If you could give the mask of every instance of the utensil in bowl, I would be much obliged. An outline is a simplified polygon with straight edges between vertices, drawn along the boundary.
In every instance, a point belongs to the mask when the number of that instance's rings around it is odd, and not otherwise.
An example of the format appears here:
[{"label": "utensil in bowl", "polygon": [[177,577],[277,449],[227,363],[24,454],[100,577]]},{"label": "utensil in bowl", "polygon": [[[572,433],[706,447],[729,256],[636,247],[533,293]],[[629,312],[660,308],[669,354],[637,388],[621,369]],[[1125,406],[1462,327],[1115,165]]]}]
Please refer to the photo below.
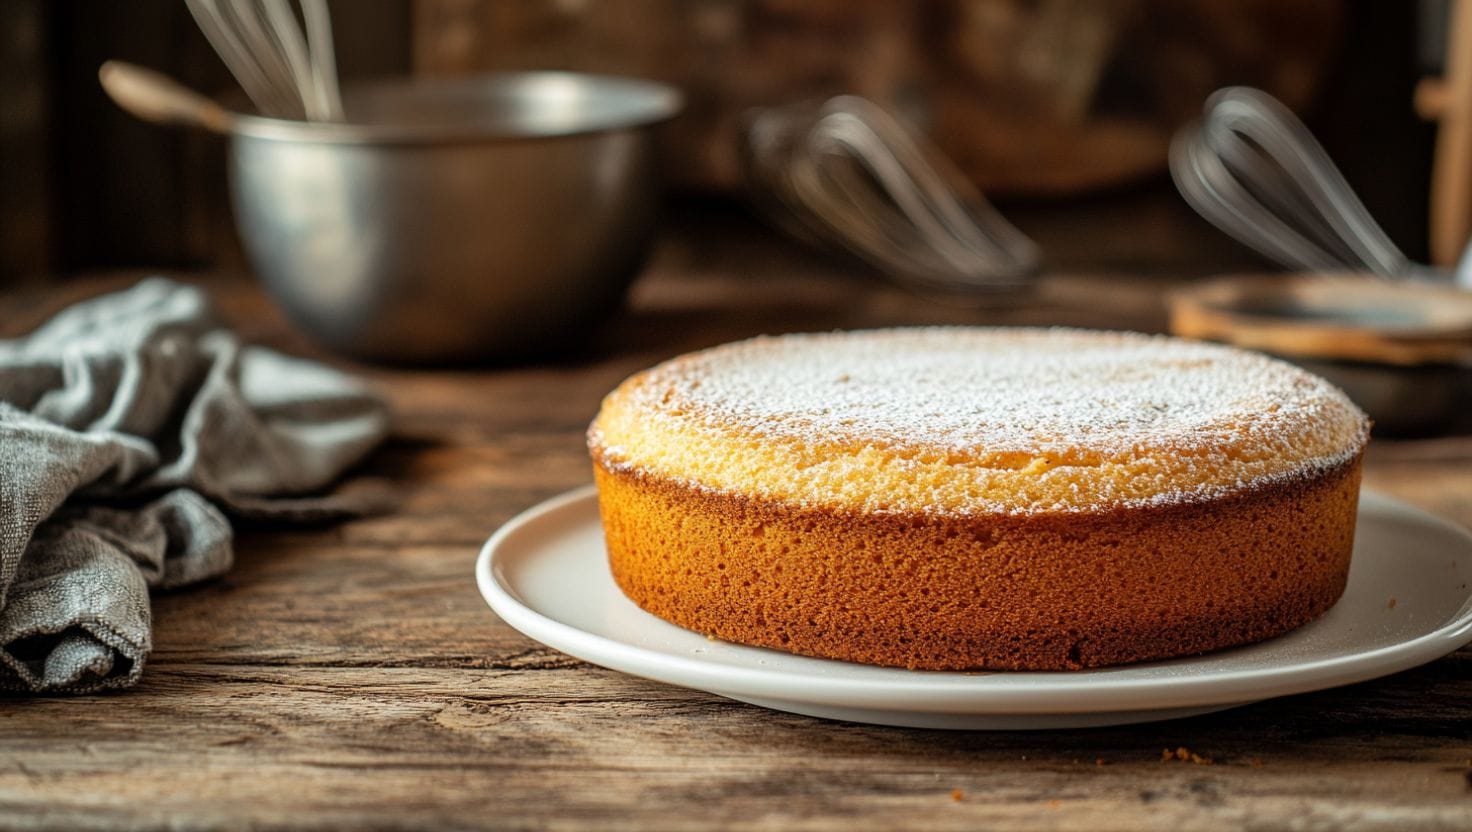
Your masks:
[{"label": "utensil in bowl", "polygon": [[122,107],[143,120],[160,124],[193,126],[228,135],[237,116],[212,99],[183,85],[162,73],[123,61],[109,60],[99,68],[99,81],[109,96]]},{"label": "utensil in bowl", "polygon": [[337,121],[343,119],[329,11],[325,0],[300,0],[305,34],[289,0],[186,0],[186,5],[200,29],[262,115],[291,118],[304,116],[312,121]]},{"label": "utensil in bowl", "polygon": [[330,348],[365,359],[401,363],[507,359],[547,351],[574,341],[616,305],[635,276],[653,239],[660,189],[655,125],[677,114],[682,96],[672,87],[648,81],[564,72],[517,72],[455,80],[386,82],[360,88],[345,95],[346,123],[315,123],[236,114],[229,123],[231,197],[246,253],[270,294],[305,331]]}]

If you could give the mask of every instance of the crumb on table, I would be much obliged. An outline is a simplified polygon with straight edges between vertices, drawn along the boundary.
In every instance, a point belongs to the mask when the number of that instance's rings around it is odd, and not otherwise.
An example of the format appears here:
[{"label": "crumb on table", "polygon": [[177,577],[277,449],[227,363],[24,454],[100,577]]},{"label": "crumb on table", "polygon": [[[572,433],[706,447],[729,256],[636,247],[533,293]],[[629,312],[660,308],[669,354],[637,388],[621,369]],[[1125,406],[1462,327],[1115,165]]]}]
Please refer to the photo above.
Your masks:
[{"label": "crumb on table", "polygon": [[1213,765],[1213,760],[1209,757],[1203,756],[1193,752],[1181,745],[1172,751],[1169,747],[1162,750],[1161,762],[1173,760],[1192,763],[1198,765]]}]

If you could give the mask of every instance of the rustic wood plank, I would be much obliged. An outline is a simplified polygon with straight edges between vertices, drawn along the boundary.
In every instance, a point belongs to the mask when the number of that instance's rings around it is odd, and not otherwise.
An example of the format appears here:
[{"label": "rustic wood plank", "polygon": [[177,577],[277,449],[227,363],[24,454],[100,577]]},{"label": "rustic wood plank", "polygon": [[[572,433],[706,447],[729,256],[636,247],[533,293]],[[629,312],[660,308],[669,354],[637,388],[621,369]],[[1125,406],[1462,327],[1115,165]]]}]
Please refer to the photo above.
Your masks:
[{"label": "rustic wood plank", "polygon": [[[997,824],[1036,829],[1063,818],[1107,820],[1106,828],[1162,829],[1304,817],[1314,826],[1373,827],[1376,817],[1394,816],[1403,828],[1449,828],[1472,819],[1464,756],[1447,742],[1458,730],[1465,741],[1468,659],[1463,657],[1381,681],[1185,721],[1115,729],[1049,733],[916,731],[832,723],[781,714],[575,664],[479,669],[221,666],[178,661],[152,670],[137,692],[93,700],[41,699],[12,704],[0,719],[11,763],[0,768],[0,802],[17,810],[50,810],[38,828],[94,825],[96,810],[137,812],[143,822],[182,815],[201,825],[228,824],[245,813],[263,826],[393,826],[408,818],[430,826],[526,826],[535,818],[571,823],[609,820],[618,828],[672,827],[825,828],[836,819],[881,829],[922,818],[945,829]],[[1161,749],[1183,746],[1212,759],[1211,766],[1161,760]],[[1427,695],[1441,699],[1438,716],[1404,717]]]}]

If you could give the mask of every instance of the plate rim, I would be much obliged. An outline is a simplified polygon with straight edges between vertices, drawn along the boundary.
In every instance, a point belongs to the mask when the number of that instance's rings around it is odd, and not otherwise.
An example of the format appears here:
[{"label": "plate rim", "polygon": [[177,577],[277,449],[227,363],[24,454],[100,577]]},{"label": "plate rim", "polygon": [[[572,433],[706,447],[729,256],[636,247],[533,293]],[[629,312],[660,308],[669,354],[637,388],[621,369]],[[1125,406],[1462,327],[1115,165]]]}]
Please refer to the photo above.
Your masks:
[{"label": "plate rim", "polygon": [[[1453,617],[1435,629],[1407,640],[1362,652],[1298,664],[1161,679],[1110,679],[1108,674],[1143,665],[1064,672],[996,672],[910,671],[899,668],[871,668],[913,678],[877,679],[839,679],[800,671],[738,666],[670,654],[589,632],[547,616],[520,599],[498,577],[495,553],[520,530],[550,514],[577,509],[583,502],[596,502],[596,487],[589,483],[536,503],[502,524],[482,546],[475,565],[477,585],[490,608],[510,626],[538,642],[598,666],[665,683],[730,696],[747,696],[815,705],[938,713],[1005,715],[1072,714],[1155,710],[1243,703],[1342,686],[1397,673],[1439,658],[1472,642],[1472,594]],[[1472,532],[1429,512],[1370,489],[1361,489],[1360,505],[1395,511],[1454,536],[1472,550]],[[809,657],[814,661],[861,667],[847,662]],[[740,650],[766,650],[728,642]],[[1187,664],[1196,657],[1168,660]],[[1018,684],[1020,678],[1036,684]]]}]

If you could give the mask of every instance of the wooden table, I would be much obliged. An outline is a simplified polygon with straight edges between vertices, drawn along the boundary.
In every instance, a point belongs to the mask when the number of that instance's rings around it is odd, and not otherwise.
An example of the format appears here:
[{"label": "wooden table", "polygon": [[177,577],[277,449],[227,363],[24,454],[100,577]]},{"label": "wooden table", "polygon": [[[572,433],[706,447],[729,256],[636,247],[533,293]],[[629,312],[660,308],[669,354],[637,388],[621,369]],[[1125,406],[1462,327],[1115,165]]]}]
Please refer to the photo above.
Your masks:
[{"label": "wooden table", "polygon": [[[1162,291],[1184,279],[1251,260],[1214,242],[1189,220],[1145,201],[1112,221],[1113,207],[1067,221],[1022,223],[1056,256],[1041,292],[1015,306],[979,311],[935,306],[775,240],[756,226],[726,213],[688,219],[667,239],[625,313],[581,356],[541,366],[470,371],[409,371],[359,368],[393,398],[400,412],[399,433],[361,472],[398,490],[397,512],[335,527],[243,529],[235,569],[222,580],[155,598],[156,649],[138,688],[108,696],[0,699],[0,828],[595,828],[1254,829],[1472,829],[1472,649],[1383,680],[1172,722],[1101,730],[999,733],[906,730],[829,722],[766,710],[589,666],[524,638],[489,613],[471,579],[476,550],[493,529],[520,510],[591,479],[581,436],[602,395],[628,373],[679,352],[761,332],[928,322],[1051,323],[1160,329]],[[1376,443],[1367,463],[1367,484],[1472,527],[1472,443],[1465,438]],[[245,279],[203,276],[232,320],[251,338],[316,356]],[[129,281],[116,275],[0,298],[2,327],[13,335],[68,300]],[[1162,750],[1182,747],[1211,762],[1162,761]]]}]

